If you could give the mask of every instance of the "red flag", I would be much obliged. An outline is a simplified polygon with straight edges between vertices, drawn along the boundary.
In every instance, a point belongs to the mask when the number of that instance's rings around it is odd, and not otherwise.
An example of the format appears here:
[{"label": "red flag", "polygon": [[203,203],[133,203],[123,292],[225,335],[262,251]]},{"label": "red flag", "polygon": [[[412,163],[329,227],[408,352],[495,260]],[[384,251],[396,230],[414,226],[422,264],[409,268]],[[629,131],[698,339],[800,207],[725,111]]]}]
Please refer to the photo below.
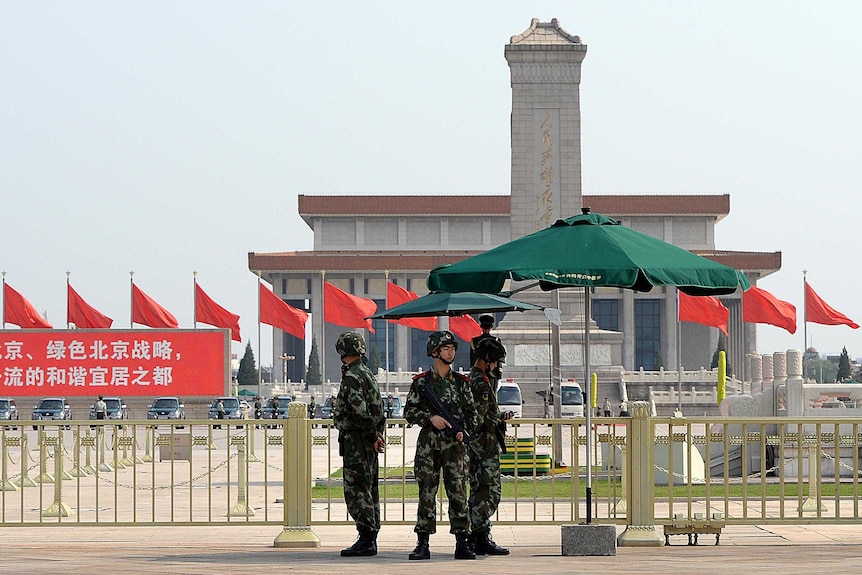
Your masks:
[{"label": "red flag", "polygon": [[726,334],[728,334],[728,328],[729,310],[722,304],[718,298],[710,296],[690,296],[680,291],[679,293],[679,321],[692,322],[719,328]]},{"label": "red flag", "polygon": [[45,320],[32,305],[28,300],[10,286],[4,282],[4,322],[19,326],[23,329],[29,329],[44,328],[51,329],[52,325]]},{"label": "red flag", "polygon": [[341,290],[328,282],[324,282],[324,321],[346,327],[364,327],[374,333],[371,320],[366,318],[374,314],[377,309],[377,305],[373,300],[352,295]]},{"label": "red flag", "polygon": [[293,307],[286,303],[263,284],[259,282],[259,295],[260,299],[259,322],[279,328],[302,340],[305,340],[305,326],[309,315],[305,311]]},{"label": "red flag", "polygon": [[132,283],[132,322],[155,328],[178,328],[178,323],[175,317],[168,311]]},{"label": "red flag", "polygon": [[[408,302],[417,299],[419,296],[415,293],[407,290],[391,282],[387,282],[387,305],[391,308]],[[388,320],[391,322],[426,331],[437,331],[438,327],[437,317],[419,317],[417,318],[404,318],[396,320]]]},{"label": "red flag", "polygon": [[784,329],[793,335],[796,331],[796,309],[794,305],[788,302],[778,299],[772,294],[753,285],[743,293],[743,321],[751,323],[761,323],[773,325]]},{"label": "red flag", "polygon": [[78,329],[105,329],[110,328],[113,322],[111,318],[104,315],[91,306],[73,289],[71,285],[67,282],[67,323],[73,323]]},{"label": "red flag", "polygon": [[201,322],[217,327],[230,329],[231,333],[231,339],[235,341],[242,342],[240,334],[239,316],[230,312],[218,304],[208,296],[195,281],[195,322]]},{"label": "red flag", "polygon": [[805,321],[815,323],[827,325],[847,325],[855,330],[860,326],[846,316],[837,311],[831,307],[817,295],[807,282],[805,282],[806,298],[806,317]]},{"label": "red flag", "polygon": [[481,328],[477,321],[470,315],[465,315],[463,316],[453,316],[449,318],[450,331],[455,335],[465,341],[470,342],[472,338],[481,334],[482,332]]}]

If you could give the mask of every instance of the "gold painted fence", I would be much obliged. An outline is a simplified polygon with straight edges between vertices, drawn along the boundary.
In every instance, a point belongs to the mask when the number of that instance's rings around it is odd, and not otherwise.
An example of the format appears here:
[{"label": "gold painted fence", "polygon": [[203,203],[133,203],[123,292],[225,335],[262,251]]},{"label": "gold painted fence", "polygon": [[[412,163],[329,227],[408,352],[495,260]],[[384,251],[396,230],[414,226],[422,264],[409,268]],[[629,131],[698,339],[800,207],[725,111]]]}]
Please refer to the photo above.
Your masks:
[{"label": "gold painted fence", "polygon": [[[591,521],[627,525],[620,544],[659,544],[658,526],[671,533],[713,532],[728,524],[859,522],[861,420],[849,418],[649,418],[647,403],[633,402],[631,418],[595,418],[589,447],[583,419],[521,419],[508,427],[507,453],[502,457],[503,495],[496,523],[574,524],[586,520],[586,449],[591,448]],[[0,526],[67,525],[280,525],[285,531],[310,530],[318,523],[351,523],[344,506],[336,431],[329,420],[306,420],[305,405],[296,402],[286,420],[210,421],[0,422]],[[381,513],[384,524],[413,524],[418,496],[412,474],[417,428],[392,419],[387,430],[387,449],[381,457]],[[441,489],[438,508],[439,523],[447,523],[447,505]]]}]

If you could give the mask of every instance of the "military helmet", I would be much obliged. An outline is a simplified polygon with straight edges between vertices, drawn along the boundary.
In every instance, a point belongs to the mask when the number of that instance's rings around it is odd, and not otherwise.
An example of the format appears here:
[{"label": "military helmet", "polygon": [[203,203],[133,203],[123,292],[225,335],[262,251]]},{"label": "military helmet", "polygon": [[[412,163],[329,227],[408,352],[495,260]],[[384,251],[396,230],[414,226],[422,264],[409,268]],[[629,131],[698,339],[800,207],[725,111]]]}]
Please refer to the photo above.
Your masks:
[{"label": "military helmet", "polygon": [[506,352],[505,348],[499,339],[489,337],[479,341],[475,349],[475,356],[480,358],[488,362],[493,362],[502,363],[506,356]]},{"label": "military helmet", "polygon": [[426,348],[427,356],[431,357],[435,351],[439,349],[441,346],[450,344],[455,345],[457,351],[458,344],[453,334],[449,331],[436,331],[431,334],[428,339]]},{"label": "military helmet", "polygon": [[341,358],[353,355],[361,355],[365,354],[367,349],[365,340],[360,333],[353,331],[349,331],[341,334],[338,339],[335,347]]}]

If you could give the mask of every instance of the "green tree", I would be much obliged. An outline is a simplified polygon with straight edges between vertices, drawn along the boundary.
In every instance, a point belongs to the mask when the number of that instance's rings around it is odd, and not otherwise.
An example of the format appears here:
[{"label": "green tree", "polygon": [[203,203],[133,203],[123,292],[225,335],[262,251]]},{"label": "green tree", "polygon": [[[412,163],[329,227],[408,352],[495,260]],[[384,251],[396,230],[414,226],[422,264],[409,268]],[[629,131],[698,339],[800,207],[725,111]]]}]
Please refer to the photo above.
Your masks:
[{"label": "green tree", "polygon": [[806,369],[805,376],[816,383],[832,382],[836,381],[838,370],[838,365],[826,359],[822,358],[817,355],[813,355],[809,358]]},{"label": "green tree", "polygon": [[378,369],[382,366],[381,355],[378,347],[375,343],[369,350],[368,357],[367,366],[376,377]]},{"label": "green tree", "polygon": [[718,367],[719,355],[719,351],[725,351],[726,359],[726,376],[730,377],[732,374],[732,369],[727,355],[726,342],[726,338],[724,333],[720,331],[717,346],[712,358],[710,369],[715,369]]},{"label": "green tree", "polygon": [[845,346],[843,348],[839,360],[838,369],[836,377],[836,382],[842,382],[851,377],[851,365],[849,355]]},{"label": "green tree", "polygon": [[240,362],[237,377],[237,381],[239,385],[258,385],[258,381],[257,370],[255,364],[255,360],[250,341],[249,341],[246,346],[245,352]]},{"label": "green tree", "polygon": [[322,379],[318,346],[315,337],[313,337],[306,373],[306,379],[307,385],[317,385],[322,384]]}]

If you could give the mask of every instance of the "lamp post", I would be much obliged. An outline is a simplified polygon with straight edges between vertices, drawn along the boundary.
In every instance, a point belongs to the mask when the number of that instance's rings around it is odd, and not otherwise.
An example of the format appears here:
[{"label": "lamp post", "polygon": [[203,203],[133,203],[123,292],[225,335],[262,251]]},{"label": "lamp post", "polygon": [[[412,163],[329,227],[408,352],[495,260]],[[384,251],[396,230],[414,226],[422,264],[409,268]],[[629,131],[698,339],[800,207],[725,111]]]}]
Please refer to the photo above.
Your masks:
[{"label": "lamp post", "polygon": [[287,386],[288,376],[288,361],[295,359],[295,356],[290,355],[286,354],[283,354],[277,358],[283,361],[283,380],[285,384],[285,388]]}]

